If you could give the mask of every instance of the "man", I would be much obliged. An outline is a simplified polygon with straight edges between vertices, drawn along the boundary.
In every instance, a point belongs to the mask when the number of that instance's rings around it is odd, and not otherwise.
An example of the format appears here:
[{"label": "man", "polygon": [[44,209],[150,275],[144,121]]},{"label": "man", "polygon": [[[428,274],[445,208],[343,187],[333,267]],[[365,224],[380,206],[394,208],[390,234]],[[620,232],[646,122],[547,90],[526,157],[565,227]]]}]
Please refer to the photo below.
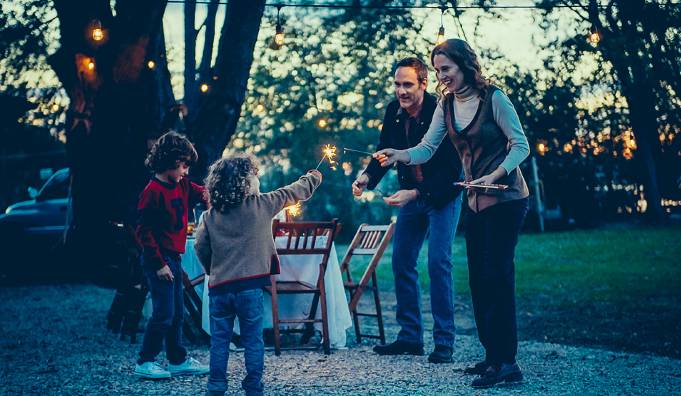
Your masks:
[{"label": "man", "polygon": [[[435,347],[428,360],[435,363],[451,362],[455,337],[452,267],[451,260],[452,245],[461,208],[461,188],[454,186],[455,182],[463,180],[461,161],[450,139],[445,139],[434,155],[426,164],[412,166],[398,163],[398,177],[401,190],[383,200],[388,204],[400,207],[394,234],[392,262],[397,300],[397,322],[402,326],[396,341],[388,345],[374,347],[374,351],[381,355],[396,355],[401,354],[424,355],[423,332],[419,281],[416,266],[420,250],[429,231],[428,266],[430,279],[432,313],[434,321],[433,335]],[[417,146],[428,129],[438,101],[425,91],[427,86],[427,66],[418,58],[405,58],[396,64],[394,83],[397,100],[388,104],[377,150],[388,148],[405,149]],[[353,195],[360,196],[365,189],[374,189],[389,169],[383,166],[373,157],[368,167],[353,184]]]}]

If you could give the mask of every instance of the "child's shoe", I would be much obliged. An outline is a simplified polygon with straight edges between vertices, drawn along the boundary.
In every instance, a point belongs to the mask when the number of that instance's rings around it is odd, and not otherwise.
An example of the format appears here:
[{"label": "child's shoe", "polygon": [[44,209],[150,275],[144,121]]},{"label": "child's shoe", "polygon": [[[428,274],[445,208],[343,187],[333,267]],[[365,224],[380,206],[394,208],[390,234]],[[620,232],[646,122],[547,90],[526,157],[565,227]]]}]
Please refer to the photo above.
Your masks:
[{"label": "child's shoe", "polygon": [[209,372],[209,366],[200,364],[198,361],[190,357],[181,364],[177,365],[170,364],[168,365],[170,374],[174,376],[181,375],[200,375],[205,374]]},{"label": "child's shoe", "polygon": [[171,373],[163,368],[161,365],[156,362],[146,362],[141,365],[137,364],[134,373],[136,377],[147,379],[168,379],[171,377]]}]

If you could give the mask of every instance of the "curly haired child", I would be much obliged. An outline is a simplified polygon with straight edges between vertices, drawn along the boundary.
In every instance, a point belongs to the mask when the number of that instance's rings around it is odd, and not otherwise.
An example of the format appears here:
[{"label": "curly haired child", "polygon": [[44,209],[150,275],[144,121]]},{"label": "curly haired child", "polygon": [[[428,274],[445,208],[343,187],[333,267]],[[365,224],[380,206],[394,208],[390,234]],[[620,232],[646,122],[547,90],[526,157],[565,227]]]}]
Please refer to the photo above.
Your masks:
[{"label": "curly haired child", "polygon": [[[144,248],[142,259],[143,271],[149,283],[153,307],[153,312],[146,329],[134,376],[147,379],[167,379],[173,375],[191,374],[196,375],[208,373],[208,366],[188,357],[182,343],[182,328],[184,312],[181,255],[185,253],[185,246],[187,235],[188,208],[205,201],[203,194],[203,188],[193,183],[186,178],[189,168],[197,161],[198,157],[193,145],[183,136],[175,132],[168,132],[160,138],[148,154],[145,164],[154,175],[140,196],[138,208],[139,224],[137,230],[137,235]],[[166,353],[169,364],[167,370],[154,360],[160,352],[165,339]]]},{"label": "curly haired child", "polygon": [[271,225],[273,217],[285,207],[310,198],[321,182],[321,174],[317,171],[310,171],[293,184],[265,194],[259,193],[258,166],[254,155],[238,154],[220,159],[211,166],[205,184],[211,207],[205,214],[196,231],[195,251],[209,278],[209,297],[211,340],[208,395],[223,395],[227,390],[227,367],[229,356],[229,348],[235,316],[239,318],[242,340],[245,346],[245,361],[247,374],[241,384],[247,395],[262,395],[264,387],[261,381],[264,368],[263,313],[263,287],[271,284],[270,275],[279,273],[279,264],[273,239]]}]

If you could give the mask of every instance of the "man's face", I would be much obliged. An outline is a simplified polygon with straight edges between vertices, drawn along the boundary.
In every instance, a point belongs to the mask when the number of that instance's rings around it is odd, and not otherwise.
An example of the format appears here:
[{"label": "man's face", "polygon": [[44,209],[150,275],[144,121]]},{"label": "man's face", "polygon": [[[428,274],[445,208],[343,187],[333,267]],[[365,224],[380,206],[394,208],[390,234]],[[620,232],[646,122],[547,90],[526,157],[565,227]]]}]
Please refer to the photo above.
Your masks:
[{"label": "man's face", "polygon": [[402,108],[409,109],[418,106],[422,103],[424,92],[427,85],[426,81],[420,82],[415,69],[411,67],[398,67],[395,73],[394,83],[396,95]]}]

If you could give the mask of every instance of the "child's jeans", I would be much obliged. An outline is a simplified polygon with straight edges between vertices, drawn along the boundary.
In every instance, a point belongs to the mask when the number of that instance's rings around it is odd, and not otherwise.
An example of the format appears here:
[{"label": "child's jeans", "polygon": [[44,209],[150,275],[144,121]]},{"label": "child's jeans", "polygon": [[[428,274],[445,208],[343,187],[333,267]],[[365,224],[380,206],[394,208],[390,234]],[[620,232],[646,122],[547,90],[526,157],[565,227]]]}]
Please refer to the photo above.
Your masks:
[{"label": "child's jeans", "polygon": [[263,293],[262,289],[249,289],[243,291],[210,297],[209,303],[210,313],[211,344],[210,353],[210,371],[208,383],[208,390],[226,392],[228,387],[227,378],[227,369],[229,357],[229,347],[233,333],[234,317],[238,315],[242,341],[245,348],[244,356],[247,374],[241,384],[247,396],[263,395],[264,386],[261,380],[264,368],[264,360],[263,323],[264,312]]},{"label": "child's jeans", "polygon": [[175,365],[182,364],[186,359],[186,351],[182,345],[182,330],[184,310],[183,299],[182,269],[180,259],[164,258],[174,277],[174,281],[164,281],[159,278],[155,270],[144,267],[144,261],[142,262],[145,275],[149,283],[153,307],[153,313],[147,325],[137,364],[142,364],[149,361],[153,362],[162,349],[164,338],[166,346],[166,353],[169,363]]}]

